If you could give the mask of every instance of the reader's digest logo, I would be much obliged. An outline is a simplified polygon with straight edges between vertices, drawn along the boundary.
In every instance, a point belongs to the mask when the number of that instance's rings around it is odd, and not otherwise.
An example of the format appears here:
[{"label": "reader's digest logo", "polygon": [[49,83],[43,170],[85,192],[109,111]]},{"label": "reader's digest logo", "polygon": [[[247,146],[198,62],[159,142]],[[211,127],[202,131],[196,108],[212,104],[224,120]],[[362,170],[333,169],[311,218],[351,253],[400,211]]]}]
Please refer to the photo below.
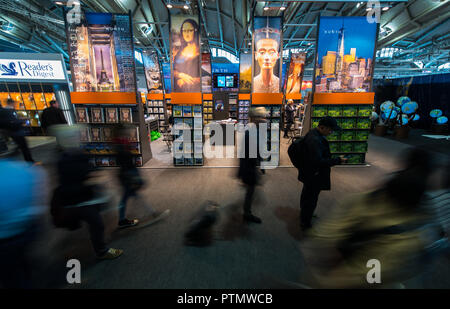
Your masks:
[{"label": "reader's digest logo", "polygon": [[10,62],[9,65],[10,66],[7,66],[3,64],[0,65],[0,71],[4,72],[0,75],[5,76],[14,76],[18,75],[18,73],[15,68],[16,66],[14,62]]}]

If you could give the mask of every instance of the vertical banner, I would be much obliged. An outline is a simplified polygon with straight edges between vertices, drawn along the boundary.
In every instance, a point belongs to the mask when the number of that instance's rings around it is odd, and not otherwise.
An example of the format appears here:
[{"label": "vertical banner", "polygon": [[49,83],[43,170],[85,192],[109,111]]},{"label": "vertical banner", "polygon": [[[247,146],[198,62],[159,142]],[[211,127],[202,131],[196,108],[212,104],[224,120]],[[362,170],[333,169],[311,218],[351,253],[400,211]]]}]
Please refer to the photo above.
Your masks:
[{"label": "vertical banner", "polygon": [[321,17],[319,25],[315,70],[315,92],[319,93],[344,92],[370,92],[373,74],[373,64],[377,31],[377,24],[368,22],[366,17]]},{"label": "vertical banner", "polygon": [[201,92],[201,69],[200,36],[198,16],[190,15],[171,15],[171,25],[170,29],[171,39],[172,87],[174,92]]},{"label": "vertical banner", "polygon": [[281,77],[281,68],[282,42],[281,37],[282,21],[281,17],[270,17],[255,17],[254,20],[253,43],[253,63],[253,93],[279,93],[281,89],[280,85]]},{"label": "vertical banner", "polygon": [[75,91],[93,91],[110,92],[114,91],[129,92],[136,91],[136,87],[134,67],[134,54],[130,24],[130,19],[129,15],[124,15],[104,13],[86,13],[82,16],[81,23],[77,24],[66,24],[67,35],[68,39],[68,47],[71,63],[71,69]]},{"label": "vertical banner", "polygon": [[287,79],[285,91],[286,94],[300,93],[301,91],[302,81],[304,70],[306,55],[305,53],[293,53],[290,60],[289,69],[287,76]]},{"label": "vertical banner", "polygon": [[143,63],[148,92],[151,93],[163,93],[163,86],[161,72],[158,57],[156,52],[150,51],[143,51],[142,54]]},{"label": "vertical banner", "polygon": [[247,93],[251,92],[252,80],[252,54],[250,53],[241,53],[240,56],[239,70],[240,74],[239,83],[239,92],[246,93]]},{"label": "vertical banner", "polygon": [[211,61],[211,54],[209,53],[202,53],[202,63],[201,67],[202,85],[202,92],[205,93],[212,93],[212,82]]},{"label": "vertical banner", "polygon": [[171,93],[171,72],[170,63],[163,63],[162,66],[163,75],[164,81],[164,85],[165,93]]}]

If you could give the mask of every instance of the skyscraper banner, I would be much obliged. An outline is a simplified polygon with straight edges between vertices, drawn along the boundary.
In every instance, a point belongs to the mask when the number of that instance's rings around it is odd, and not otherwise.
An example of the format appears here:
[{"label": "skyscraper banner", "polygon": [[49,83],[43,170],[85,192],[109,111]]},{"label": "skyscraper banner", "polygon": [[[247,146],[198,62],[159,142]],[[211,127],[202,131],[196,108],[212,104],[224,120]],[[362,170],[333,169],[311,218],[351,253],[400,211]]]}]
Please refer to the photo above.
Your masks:
[{"label": "skyscraper banner", "polygon": [[314,84],[316,93],[365,92],[370,92],[372,83],[374,56],[377,31],[377,24],[368,22],[366,16],[362,17],[320,17],[316,58]]},{"label": "skyscraper banner", "polygon": [[287,79],[285,91],[286,94],[300,93],[301,89],[305,63],[306,55],[305,53],[292,53],[289,65],[289,70],[287,74]]},{"label": "skyscraper banner", "polygon": [[83,13],[79,23],[66,23],[67,36],[72,76],[75,91],[88,91],[111,92],[115,91],[128,92],[136,91],[135,71],[134,62],[134,52],[129,15],[102,13]]},{"label": "skyscraper banner", "polygon": [[212,71],[211,64],[211,54],[209,53],[202,53],[202,63],[201,67],[202,85],[202,92],[205,93],[211,93],[212,91],[212,76],[211,69]]},{"label": "skyscraper banner", "polygon": [[239,92],[243,93],[247,93],[251,92],[252,78],[252,54],[250,53],[241,53],[240,56],[239,70],[240,74],[239,81]]},{"label": "skyscraper banner", "polygon": [[253,44],[253,81],[252,83],[253,93],[279,93],[281,86],[281,70],[282,40],[281,33],[282,25],[282,21],[281,17],[272,17],[266,16],[264,17],[254,17]]},{"label": "skyscraper banner", "polygon": [[156,52],[146,50],[142,52],[142,57],[144,68],[147,87],[149,93],[163,93],[163,89],[162,76],[160,68],[158,56],[157,56]]},{"label": "skyscraper banner", "polygon": [[202,92],[201,73],[200,33],[198,15],[171,15],[170,21],[171,51],[171,56],[172,88],[173,92]]}]

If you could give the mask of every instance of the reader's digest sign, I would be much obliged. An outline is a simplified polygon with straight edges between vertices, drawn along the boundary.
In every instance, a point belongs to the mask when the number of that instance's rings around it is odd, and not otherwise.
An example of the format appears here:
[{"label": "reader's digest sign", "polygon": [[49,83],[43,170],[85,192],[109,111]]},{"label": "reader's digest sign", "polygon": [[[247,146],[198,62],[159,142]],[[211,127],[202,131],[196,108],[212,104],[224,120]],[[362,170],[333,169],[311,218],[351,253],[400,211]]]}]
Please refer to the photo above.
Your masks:
[{"label": "reader's digest sign", "polygon": [[0,59],[0,79],[31,79],[54,80],[64,80],[65,78],[64,70],[60,61],[43,60],[22,60],[4,59]]}]

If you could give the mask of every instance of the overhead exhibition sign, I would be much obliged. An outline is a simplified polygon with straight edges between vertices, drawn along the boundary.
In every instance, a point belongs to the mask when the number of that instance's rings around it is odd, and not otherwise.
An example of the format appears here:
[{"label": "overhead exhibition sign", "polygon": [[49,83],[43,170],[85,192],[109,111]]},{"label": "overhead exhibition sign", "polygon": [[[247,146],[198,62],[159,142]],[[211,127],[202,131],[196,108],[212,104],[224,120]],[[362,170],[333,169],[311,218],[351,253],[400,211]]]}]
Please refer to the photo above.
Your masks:
[{"label": "overhead exhibition sign", "polygon": [[111,92],[115,91],[126,92],[132,92],[136,91],[133,42],[130,19],[129,15],[103,13],[84,13],[81,17],[80,23],[66,23],[69,51],[74,87],[74,91],[90,91]]},{"label": "overhead exhibition sign", "polygon": [[240,59],[239,68],[240,73],[239,82],[239,92],[246,93],[251,92],[252,78],[252,54],[250,53],[241,53],[240,56],[239,61]]},{"label": "overhead exhibition sign", "polygon": [[285,92],[287,94],[299,93],[302,89],[302,81],[303,77],[306,54],[304,53],[292,53],[289,65],[289,70],[287,74],[287,80]]},{"label": "overhead exhibition sign", "polygon": [[39,60],[17,59],[0,59],[0,80],[6,80],[10,81],[17,80],[44,80],[48,81],[57,80],[66,80],[65,72],[62,61],[50,60]]},{"label": "overhead exhibition sign", "polygon": [[158,57],[156,52],[152,52],[146,50],[142,52],[142,57],[145,74],[146,81],[147,85],[147,89],[149,93],[163,93],[163,88],[162,77]]},{"label": "overhead exhibition sign", "polygon": [[253,88],[253,93],[280,93],[281,83],[281,71],[282,39],[281,37],[282,21],[281,17],[254,17],[253,44],[253,80],[252,84]]},{"label": "overhead exhibition sign", "polygon": [[170,22],[171,48],[171,62],[172,66],[171,70],[172,74],[172,88],[174,92],[202,92],[201,73],[200,31],[199,26],[198,16],[194,15],[171,15]]},{"label": "overhead exhibition sign", "polygon": [[321,17],[319,22],[317,52],[315,68],[315,92],[319,93],[360,92],[367,92],[371,91],[371,87],[373,75],[373,70],[375,46],[377,33],[377,24],[368,22],[366,17]]}]

